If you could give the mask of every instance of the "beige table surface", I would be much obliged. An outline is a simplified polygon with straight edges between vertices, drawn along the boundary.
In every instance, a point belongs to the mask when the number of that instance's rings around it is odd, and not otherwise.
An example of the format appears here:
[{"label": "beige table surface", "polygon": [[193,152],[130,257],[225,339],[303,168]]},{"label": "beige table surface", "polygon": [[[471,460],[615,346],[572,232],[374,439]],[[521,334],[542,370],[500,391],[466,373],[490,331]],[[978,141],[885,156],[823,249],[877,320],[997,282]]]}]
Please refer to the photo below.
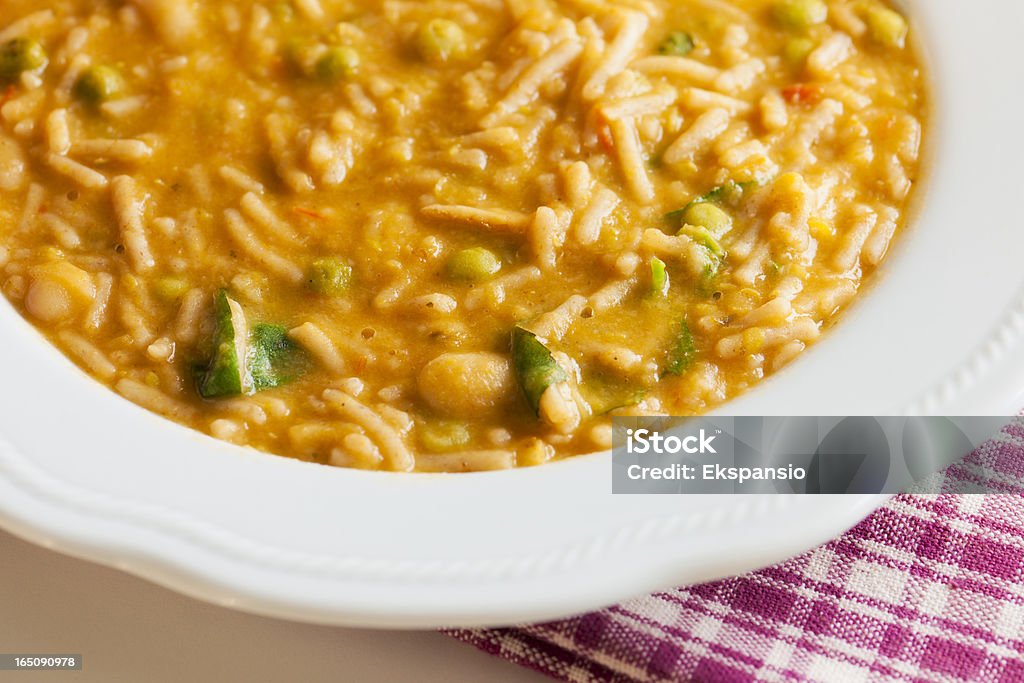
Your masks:
[{"label": "beige table surface", "polygon": [[405,682],[436,683],[486,682],[531,683],[549,680],[435,633],[366,631],[306,625],[243,614],[192,600],[123,573],[46,551],[0,531],[0,653],[82,653],[85,669],[81,672],[0,672],[0,681],[180,682],[289,681],[347,683]]}]

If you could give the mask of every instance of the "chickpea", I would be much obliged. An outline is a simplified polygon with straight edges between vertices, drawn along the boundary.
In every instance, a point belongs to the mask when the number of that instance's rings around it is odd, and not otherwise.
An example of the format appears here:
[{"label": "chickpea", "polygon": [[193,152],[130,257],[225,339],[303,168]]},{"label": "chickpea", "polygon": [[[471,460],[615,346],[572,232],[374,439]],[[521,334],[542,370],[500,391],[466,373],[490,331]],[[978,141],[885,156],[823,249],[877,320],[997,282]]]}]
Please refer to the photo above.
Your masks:
[{"label": "chickpea", "polygon": [[53,279],[45,277],[40,277],[33,280],[24,299],[25,306],[30,315],[46,323],[55,323],[68,318],[71,314],[73,309],[71,298],[66,288],[60,283]]},{"label": "chickpea", "polygon": [[516,386],[510,360],[501,354],[480,352],[476,353],[446,353],[439,356],[426,365],[419,374],[418,381],[419,392],[428,405],[442,415],[459,418],[467,418],[496,413],[514,395]]}]

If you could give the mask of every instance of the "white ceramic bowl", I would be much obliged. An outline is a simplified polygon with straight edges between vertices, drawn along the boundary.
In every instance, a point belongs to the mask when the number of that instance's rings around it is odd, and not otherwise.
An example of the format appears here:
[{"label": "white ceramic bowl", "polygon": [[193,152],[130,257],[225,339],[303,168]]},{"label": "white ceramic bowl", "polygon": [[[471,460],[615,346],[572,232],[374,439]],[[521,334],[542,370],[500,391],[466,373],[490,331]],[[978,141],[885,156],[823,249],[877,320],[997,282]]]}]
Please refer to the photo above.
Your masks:
[{"label": "white ceramic bowl", "polygon": [[[868,514],[882,499],[867,497],[741,497],[611,496],[609,456],[593,456],[522,471],[459,476],[362,473],[308,465],[221,444],[136,408],[85,377],[4,304],[0,308],[0,525],[36,542],[132,572],[206,600],[272,615],[337,624],[401,627],[499,624],[556,617],[597,607],[656,589],[729,575],[779,561],[834,536]],[[899,242],[878,282],[835,331],[791,367],[727,409],[735,414],[1008,414],[1024,406],[1024,222],[1017,211],[1024,189],[1024,66],[1017,49],[1024,4],[924,0],[910,5],[919,36],[924,36],[935,84],[935,117],[932,123],[932,170],[916,226]]]}]

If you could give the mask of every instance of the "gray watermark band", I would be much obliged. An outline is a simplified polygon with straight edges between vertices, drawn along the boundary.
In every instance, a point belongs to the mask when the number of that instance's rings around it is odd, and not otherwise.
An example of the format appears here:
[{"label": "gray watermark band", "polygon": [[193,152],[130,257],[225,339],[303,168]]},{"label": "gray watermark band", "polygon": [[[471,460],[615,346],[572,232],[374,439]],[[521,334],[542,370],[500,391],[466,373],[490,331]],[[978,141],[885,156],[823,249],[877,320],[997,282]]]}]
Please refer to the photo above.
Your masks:
[{"label": "gray watermark band", "polygon": [[[613,419],[612,491],[621,494],[893,494],[911,490],[923,493],[949,492],[949,483],[939,473],[1000,433],[1014,421],[1012,417],[617,417]],[[981,473],[960,492],[986,493],[985,476]]]}]

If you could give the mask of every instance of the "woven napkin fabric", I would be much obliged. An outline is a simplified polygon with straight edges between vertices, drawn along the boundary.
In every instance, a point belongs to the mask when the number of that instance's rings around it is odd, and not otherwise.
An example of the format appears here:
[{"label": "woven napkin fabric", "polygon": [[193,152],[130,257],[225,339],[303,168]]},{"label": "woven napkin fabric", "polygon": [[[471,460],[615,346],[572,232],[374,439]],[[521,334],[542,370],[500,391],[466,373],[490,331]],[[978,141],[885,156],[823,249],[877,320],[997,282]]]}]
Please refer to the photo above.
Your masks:
[{"label": "woven napkin fabric", "polygon": [[505,629],[452,631],[455,636],[483,650],[561,680],[580,683],[616,681],[692,681],[714,683],[757,681],[815,681],[849,683],[867,681],[1024,683],[1024,422],[1017,420],[999,436],[945,472],[942,491],[961,491],[980,483],[1002,494],[976,495],[951,493],[900,495],[840,538],[783,564],[732,579],[650,595],[608,609],[557,622]]}]

